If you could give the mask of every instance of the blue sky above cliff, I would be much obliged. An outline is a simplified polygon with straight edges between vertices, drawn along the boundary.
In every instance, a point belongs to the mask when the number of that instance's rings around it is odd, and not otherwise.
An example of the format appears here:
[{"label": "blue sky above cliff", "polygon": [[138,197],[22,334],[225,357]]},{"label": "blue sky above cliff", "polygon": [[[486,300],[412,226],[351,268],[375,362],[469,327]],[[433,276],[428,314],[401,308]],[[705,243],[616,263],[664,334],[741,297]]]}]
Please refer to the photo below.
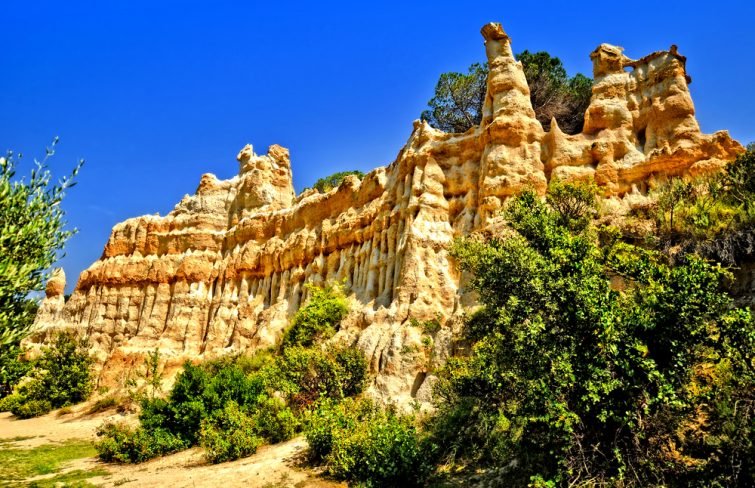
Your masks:
[{"label": "blue sky above cliff", "polygon": [[259,154],[274,142],[290,148],[296,190],[310,185],[320,176],[347,169],[368,170],[391,162],[411,132],[412,122],[425,107],[440,72],[465,70],[470,63],[485,60],[479,28],[488,21],[500,21],[513,39],[514,52],[546,50],[562,59],[570,73],[592,74],[588,54],[602,41],[624,46],[629,57],[637,58],[675,43],[687,58],[698,118],[705,133],[727,128],[743,144],[755,140],[755,95],[752,89],[755,67],[749,56],[755,49],[751,24],[755,6],[745,1],[694,2],[538,2],[535,8],[524,2],[373,2],[363,7],[354,2],[255,2],[130,1],[126,2],[6,0],[0,3],[3,45],[0,54],[4,72],[0,80],[0,152],[10,149],[26,154],[26,168],[56,134],[62,139],[52,166],[58,175],[68,172],[79,157],[88,160],[64,204],[71,225],[79,228],[62,262],[71,288],[80,272],[100,256],[112,225],[134,215],[169,212],[185,193],[193,193],[203,172],[212,172],[225,179],[237,173],[236,153],[245,143],[252,143]]}]

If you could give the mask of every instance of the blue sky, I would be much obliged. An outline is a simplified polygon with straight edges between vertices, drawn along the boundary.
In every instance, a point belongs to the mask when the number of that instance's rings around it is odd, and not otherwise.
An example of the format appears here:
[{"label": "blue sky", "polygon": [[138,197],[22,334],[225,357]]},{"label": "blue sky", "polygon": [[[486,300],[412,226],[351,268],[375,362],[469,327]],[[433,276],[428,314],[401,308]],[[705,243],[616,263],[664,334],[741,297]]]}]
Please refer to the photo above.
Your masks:
[{"label": "blue sky", "polygon": [[637,58],[675,43],[687,58],[699,122],[706,133],[725,128],[743,144],[755,140],[755,95],[753,91],[755,39],[752,28],[755,6],[746,1],[562,2],[399,2],[359,2],[97,1],[1,0],[2,36],[0,90],[0,149],[25,153],[26,169],[56,134],[62,140],[51,166],[58,176],[68,172],[80,157],[88,161],[64,203],[70,225],[79,229],[62,261],[71,289],[79,273],[100,256],[112,226],[128,217],[171,210],[184,194],[193,192],[205,171],[226,179],[237,173],[236,152],[248,142],[261,154],[273,142],[290,148],[296,190],[312,184],[318,177],[346,169],[368,170],[391,162],[411,132],[411,123],[427,105],[440,72],[465,70],[470,63],[485,60],[479,28],[488,21],[500,21],[512,38],[515,52],[545,50],[561,58],[570,73],[592,74],[588,54],[602,41],[625,46],[627,56]]}]

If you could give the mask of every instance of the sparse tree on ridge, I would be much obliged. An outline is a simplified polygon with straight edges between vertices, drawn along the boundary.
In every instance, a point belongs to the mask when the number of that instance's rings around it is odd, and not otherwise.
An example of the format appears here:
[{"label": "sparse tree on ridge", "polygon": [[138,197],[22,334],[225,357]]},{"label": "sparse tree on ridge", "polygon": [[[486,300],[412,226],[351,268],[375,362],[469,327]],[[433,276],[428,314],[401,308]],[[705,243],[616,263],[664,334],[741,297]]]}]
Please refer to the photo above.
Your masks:
[{"label": "sparse tree on ridge", "polygon": [[[530,98],[537,118],[546,130],[550,130],[551,119],[555,117],[561,130],[569,134],[581,133],[584,121],[584,114],[589,104],[592,90],[592,79],[580,74],[569,78],[560,59],[544,51],[533,53],[525,50],[515,57],[522,63],[531,93]],[[487,63],[483,64],[476,63],[470,66],[467,74],[454,72],[441,74],[435,90],[435,95],[428,103],[429,109],[423,112],[421,118],[428,121],[431,126],[447,132],[461,133],[480,123],[482,116],[482,109],[485,98],[488,69]]]}]

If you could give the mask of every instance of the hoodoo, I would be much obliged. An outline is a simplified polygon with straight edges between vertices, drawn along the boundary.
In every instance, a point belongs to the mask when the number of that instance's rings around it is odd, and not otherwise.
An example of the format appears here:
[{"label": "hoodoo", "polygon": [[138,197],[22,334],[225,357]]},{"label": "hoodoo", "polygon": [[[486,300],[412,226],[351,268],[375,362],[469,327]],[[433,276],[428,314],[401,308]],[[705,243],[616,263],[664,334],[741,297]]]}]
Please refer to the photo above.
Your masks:
[{"label": "hoodoo", "polygon": [[[669,176],[692,176],[717,171],[745,150],[724,131],[709,135],[701,134],[689,91],[685,60],[675,46],[632,61],[618,47],[602,44],[592,54],[595,83],[582,134],[565,135],[554,121],[548,133],[535,118],[523,69],[513,56],[510,39],[499,24],[488,24],[482,29],[490,71],[482,123],[463,134],[445,134],[417,120],[407,143],[390,165],[373,170],[361,180],[350,175],[341,186],[326,193],[311,191],[295,196],[288,150],[274,144],[261,156],[248,145],[238,154],[239,174],[226,182],[204,174],[194,195],[184,197],[168,215],[135,217],[115,226],[100,259],[80,275],[75,291],[65,304],[62,297],[65,278],[61,273],[52,279],[36,320],[31,343],[44,343],[54,330],[75,330],[89,338],[100,365],[100,383],[113,385],[147,352],[158,348],[168,365],[276,344],[293,314],[307,298],[305,284],[344,281],[353,309],[334,339],[356,343],[366,354],[375,377],[371,392],[390,401],[428,398],[433,369],[451,353],[453,324],[467,300],[447,248],[454,238],[489,226],[507,198],[528,187],[544,193],[549,181],[593,178],[617,208],[629,206],[627,195],[640,196]],[[411,319],[425,320],[444,317],[431,352],[421,345],[421,331],[410,325]]]}]

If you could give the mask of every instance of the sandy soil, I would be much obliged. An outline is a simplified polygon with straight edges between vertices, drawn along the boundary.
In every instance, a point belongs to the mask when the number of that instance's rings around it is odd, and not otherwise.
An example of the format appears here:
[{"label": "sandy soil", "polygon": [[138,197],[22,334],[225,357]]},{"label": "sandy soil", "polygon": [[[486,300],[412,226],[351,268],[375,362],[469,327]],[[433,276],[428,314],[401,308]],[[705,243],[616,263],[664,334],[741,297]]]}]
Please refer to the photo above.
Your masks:
[{"label": "sandy soil", "polygon": [[[136,465],[124,465],[104,463],[95,458],[80,459],[66,465],[62,472],[82,469],[87,471],[99,468],[107,470],[108,475],[91,478],[86,481],[99,486],[154,487],[220,487],[227,488],[239,486],[266,488],[282,487],[317,488],[345,487],[345,484],[332,482],[319,477],[317,472],[302,465],[306,442],[302,437],[284,443],[261,447],[255,455],[233,462],[214,465],[207,463],[199,447]],[[84,408],[60,417],[55,412],[35,419],[18,420],[8,413],[0,413],[0,439],[24,438],[13,443],[13,447],[31,447],[73,439],[90,439],[94,441],[96,428],[106,419],[134,421],[133,418],[110,412],[93,415],[83,415]]]}]

